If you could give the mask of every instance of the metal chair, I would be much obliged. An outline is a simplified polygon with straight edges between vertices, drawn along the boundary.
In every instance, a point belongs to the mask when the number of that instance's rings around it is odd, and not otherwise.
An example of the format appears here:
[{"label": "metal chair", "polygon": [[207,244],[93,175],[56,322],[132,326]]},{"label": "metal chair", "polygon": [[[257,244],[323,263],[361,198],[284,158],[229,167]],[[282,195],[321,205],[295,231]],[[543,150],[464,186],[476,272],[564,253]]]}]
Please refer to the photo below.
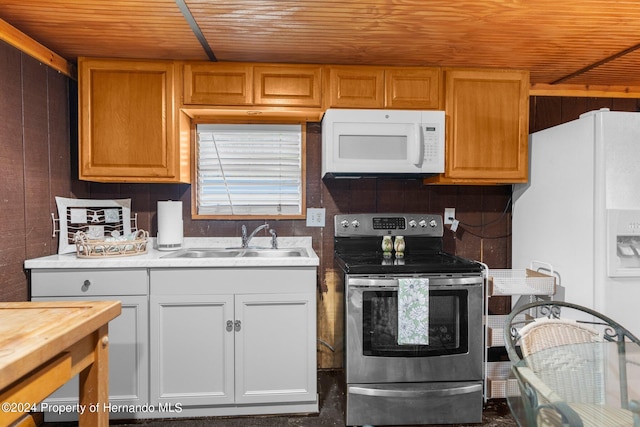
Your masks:
[{"label": "metal chair", "polygon": [[[631,426],[640,427],[640,401],[630,399],[627,369],[640,370],[640,365],[627,357],[631,351],[640,356],[640,340],[617,322],[593,310],[571,303],[556,301],[540,301],[516,307],[507,317],[504,330],[505,346],[512,364],[511,371],[518,382],[520,393],[518,404],[522,405],[524,415],[521,421],[530,426]],[[615,392],[618,404],[612,406],[610,399],[611,389],[606,387],[612,370],[605,362],[611,358],[607,347],[613,347],[619,391]]]}]

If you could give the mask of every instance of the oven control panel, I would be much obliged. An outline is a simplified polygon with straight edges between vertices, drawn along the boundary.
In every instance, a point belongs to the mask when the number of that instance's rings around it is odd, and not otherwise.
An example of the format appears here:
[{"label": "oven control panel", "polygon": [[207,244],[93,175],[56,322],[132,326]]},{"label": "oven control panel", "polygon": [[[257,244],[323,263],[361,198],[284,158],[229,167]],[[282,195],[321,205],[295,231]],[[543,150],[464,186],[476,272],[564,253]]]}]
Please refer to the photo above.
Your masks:
[{"label": "oven control panel", "polygon": [[335,237],[368,236],[398,235],[411,236],[443,237],[443,224],[441,215],[425,214],[384,214],[342,214],[334,216]]},{"label": "oven control panel", "polygon": [[406,219],[403,217],[372,217],[372,225],[373,229],[382,230],[404,230],[406,227]]}]

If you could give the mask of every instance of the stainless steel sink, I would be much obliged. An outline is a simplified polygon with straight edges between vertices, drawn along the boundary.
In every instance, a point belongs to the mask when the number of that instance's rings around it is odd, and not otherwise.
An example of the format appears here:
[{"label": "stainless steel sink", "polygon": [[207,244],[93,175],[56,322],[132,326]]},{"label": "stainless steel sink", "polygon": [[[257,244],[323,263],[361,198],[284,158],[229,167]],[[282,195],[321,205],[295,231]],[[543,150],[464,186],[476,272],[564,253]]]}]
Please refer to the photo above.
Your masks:
[{"label": "stainless steel sink", "polygon": [[236,250],[216,249],[185,249],[162,257],[165,258],[208,258],[235,257],[239,256],[240,251]]},{"label": "stainless steel sink", "polygon": [[296,249],[284,248],[282,249],[247,249],[243,252],[241,256],[248,257],[297,257],[306,256],[306,250],[303,255],[303,249]]},{"label": "stainless steel sink", "polygon": [[284,248],[280,249],[262,248],[223,248],[219,249],[215,248],[189,248],[165,255],[161,258],[222,258],[245,257],[263,257],[267,258],[298,257],[307,256],[306,250],[301,248]]}]

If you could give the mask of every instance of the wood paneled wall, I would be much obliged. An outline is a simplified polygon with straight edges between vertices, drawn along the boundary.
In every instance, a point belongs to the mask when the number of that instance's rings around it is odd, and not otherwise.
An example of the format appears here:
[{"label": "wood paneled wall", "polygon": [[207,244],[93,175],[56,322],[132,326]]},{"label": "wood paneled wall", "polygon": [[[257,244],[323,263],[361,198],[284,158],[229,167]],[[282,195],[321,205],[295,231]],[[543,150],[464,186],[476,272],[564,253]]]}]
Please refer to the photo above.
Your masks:
[{"label": "wood paneled wall", "polygon": [[[132,211],[138,213],[139,226],[155,236],[157,231],[156,207],[159,200],[182,200],[185,211],[184,233],[187,237],[240,235],[240,225],[257,226],[264,221],[190,220],[190,187],[186,185],[154,184],[110,184],[90,183],[77,180],[77,90],[76,83],[5,44],[0,42],[0,169],[3,173],[0,186],[0,301],[19,301],[28,299],[28,279],[22,265],[25,259],[57,253],[58,237],[52,238],[50,212],[56,212],[54,196],[85,198],[132,198]],[[461,225],[456,233],[445,231],[445,250],[466,257],[483,261],[493,268],[511,268],[511,247],[510,186],[425,186],[418,180],[320,180],[321,127],[319,123],[310,123],[307,135],[307,207],[326,207],[327,226],[323,228],[308,228],[303,220],[270,221],[280,236],[311,235],[321,263],[318,273],[318,338],[334,348],[335,352],[324,345],[318,346],[320,368],[342,367],[343,293],[341,275],[333,263],[333,216],[338,213],[373,212],[422,212],[442,214],[445,207],[454,207]],[[565,98],[533,97],[531,101],[531,132],[577,118],[583,112],[605,107],[615,110],[639,111],[640,101],[635,99]]]},{"label": "wood paneled wall", "polygon": [[576,97],[530,97],[530,114],[529,131],[530,133],[547,128],[576,119],[583,113],[603,108],[607,108],[613,111],[627,111],[636,112],[640,111],[640,99],[632,98],[598,98]]},{"label": "wood paneled wall", "polygon": [[0,301],[25,301],[28,296],[27,280],[23,265],[25,259],[51,254],[57,252],[57,240],[51,239],[52,231],[50,213],[55,210],[54,195],[71,196],[71,149],[69,121],[69,82],[67,77],[42,64],[5,43],[0,41],[0,169],[1,173],[0,184]]}]

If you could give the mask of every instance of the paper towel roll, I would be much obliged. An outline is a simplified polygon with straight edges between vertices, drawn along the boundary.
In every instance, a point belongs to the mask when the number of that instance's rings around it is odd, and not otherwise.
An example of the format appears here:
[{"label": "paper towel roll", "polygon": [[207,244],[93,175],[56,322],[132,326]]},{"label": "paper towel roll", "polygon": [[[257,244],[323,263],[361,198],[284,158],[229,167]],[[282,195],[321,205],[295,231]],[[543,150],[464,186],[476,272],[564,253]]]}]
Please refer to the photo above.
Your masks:
[{"label": "paper towel roll", "polygon": [[157,208],[158,227],[157,240],[157,245],[159,250],[176,250],[182,248],[183,236],[182,201],[158,201]]}]

